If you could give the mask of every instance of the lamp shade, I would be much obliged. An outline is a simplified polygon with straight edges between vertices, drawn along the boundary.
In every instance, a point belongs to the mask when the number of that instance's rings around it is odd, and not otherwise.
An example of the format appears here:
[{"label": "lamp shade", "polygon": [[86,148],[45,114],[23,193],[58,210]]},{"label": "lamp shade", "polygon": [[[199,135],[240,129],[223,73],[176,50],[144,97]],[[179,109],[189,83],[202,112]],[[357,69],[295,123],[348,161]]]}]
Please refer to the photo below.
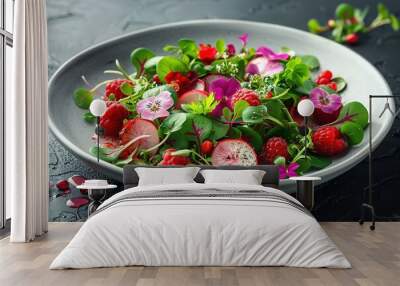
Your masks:
[{"label": "lamp shade", "polygon": [[97,117],[101,117],[104,113],[105,112],[107,107],[105,101],[100,99],[97,99],[93,100],[89,107],[90,111],[93,115]]},{"label": "lamp shade", "polygon": [[304,117],[307,117],[312,115],[314,111],[314,105],[312,101],[308,99],[303,99],[298,103],[297,110],[300,115]]}]

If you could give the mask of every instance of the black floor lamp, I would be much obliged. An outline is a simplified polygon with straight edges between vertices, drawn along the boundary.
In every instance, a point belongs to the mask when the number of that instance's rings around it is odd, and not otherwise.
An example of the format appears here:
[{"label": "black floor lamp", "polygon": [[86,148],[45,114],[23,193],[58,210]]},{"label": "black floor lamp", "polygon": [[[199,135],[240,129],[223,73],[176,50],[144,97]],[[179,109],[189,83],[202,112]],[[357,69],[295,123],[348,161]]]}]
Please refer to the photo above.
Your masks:
[{"label": "black floor lamp", "polygon": [[[373,162],[372,131],[372,103],[373,99],[378,98],[387,98],[385,99],[394,98],[400,98],[400,95],[369,95],[369,125],[370,123],[369,130],[369,176],[368,199],[368,203],[362,203],[361,208],[361,214],[359,222],[362,226],[365,220],[365,211],[366,209],[370,211],[372,224],[370,226],[370,230],[375,230],[375,209],[373,205]],[[388,110],[391,112],[392,116],[396,117],[400,113],[400,109],[395,113],[390,109],[390,105],[387,103],[379,117],[383,115],[386,110]]]}]

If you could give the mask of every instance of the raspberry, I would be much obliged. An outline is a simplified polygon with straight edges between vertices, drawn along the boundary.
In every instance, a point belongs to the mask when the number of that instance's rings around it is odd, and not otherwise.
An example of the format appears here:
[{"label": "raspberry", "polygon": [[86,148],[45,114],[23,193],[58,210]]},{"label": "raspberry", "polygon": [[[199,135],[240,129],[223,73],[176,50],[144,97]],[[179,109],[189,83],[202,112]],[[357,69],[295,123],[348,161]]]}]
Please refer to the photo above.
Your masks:
[{"label": "raspberry", "polygon": [[347,142],[343,138],[341,134],[337,128],[332,126],[325,126],[327,127],[322,127],[317,130],[312,136],[312,140],[314,145],[314,151],[320,155],[333,156],[337,155],[344,152],[347,148]]},{"label": "raspberry", "polygon": [[239,89],[236,93],[234,93],[232,97],[231,104],[232,109],[237,101],[242,100],[246,101],[250,106],[257,106],[261,104],[259,97],[256,92],[253,91],[248,89],[242,88],[243,89]]},{"label": "raspberry", "polygon": [[100,121],[100,126],[105,129],[104,130],[104,135],[113,137],[118,135],[123,125],[123,120],[127,118],[129,116],[129,112],[122,104],[118,103],[112,103],[106,110],[104,114],[101,118]]},{"label": "raspberry", "polygon": [[175,156],[170,154],[176,151],[176,149],[171,148],[166,150],[163,156],[163,160],[158,164],[162,166],[181,165],[186,165],[191,163],[190,158],[189,158],[185,156]]},{"label": "raspberry", "polygon": [[267,163],[271,164],[277,158],[275,157],[281,156],[287,159],[289,159],[289,154],[287,148],[288,147],[287,143],[284,138],[278,137],[273,137],[269,139],[268,140],[264,146],[264,157]]},{"label": "raspberry", "polygon": [[121,91],[121,87],[124,83],[128,83],[132,85],[133,87],[133,83],[131,81],[124,79],[118,79],[108,83],[107,84],[105,88],[105,93],[104,100],[108,101],[109,100],[113,101],[117,101],[127,96]]}]

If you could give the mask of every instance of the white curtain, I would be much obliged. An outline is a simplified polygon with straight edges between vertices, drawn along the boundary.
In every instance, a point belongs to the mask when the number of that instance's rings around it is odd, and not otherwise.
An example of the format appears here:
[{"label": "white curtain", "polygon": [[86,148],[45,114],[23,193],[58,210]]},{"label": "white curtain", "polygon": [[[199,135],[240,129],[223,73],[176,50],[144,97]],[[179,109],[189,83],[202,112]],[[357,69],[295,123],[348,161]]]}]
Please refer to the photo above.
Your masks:
[{"label": "white curtain", "polygon": [[14,46],[13,50],[14,56],[14,64],[12,90],[13,94],[6,98],[6,187],[11,189],[11,231],[10,242],[28,242],[48,231],[48,128],[47,122],[48,110],[47,103],[48,99],[47,88],[48,79],[47,60],[47,25],[45,5],[45,0],[15,0]]}]

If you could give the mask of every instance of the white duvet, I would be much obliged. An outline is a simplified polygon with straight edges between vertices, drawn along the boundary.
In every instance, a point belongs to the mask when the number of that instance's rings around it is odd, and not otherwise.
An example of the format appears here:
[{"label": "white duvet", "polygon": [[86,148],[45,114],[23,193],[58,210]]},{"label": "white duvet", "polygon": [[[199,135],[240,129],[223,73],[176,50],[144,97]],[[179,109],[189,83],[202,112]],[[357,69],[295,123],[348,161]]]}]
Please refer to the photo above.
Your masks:
[{"label": "white duvet", "polygon": [[155,198],[132,200],[120,200],[136,192],[176,190],[196,190],[205,192],[209,189],[236,191],[255,190],[266,191],[299,204],[296,200],[283,192],[276,189],[250,185],[212,184],[183,184],[175,185],[137,187],[126,190],[110,198],[101,205],[98,213],[89,218],[69,244],[51,264],[50,269],[108,267],[135,265],[158,266],[277,266],[350,268],[350,264],[342,253],[330,239],[315,219],[310,215],[289,204],[277,201],[258,198],[213,197]]}]

